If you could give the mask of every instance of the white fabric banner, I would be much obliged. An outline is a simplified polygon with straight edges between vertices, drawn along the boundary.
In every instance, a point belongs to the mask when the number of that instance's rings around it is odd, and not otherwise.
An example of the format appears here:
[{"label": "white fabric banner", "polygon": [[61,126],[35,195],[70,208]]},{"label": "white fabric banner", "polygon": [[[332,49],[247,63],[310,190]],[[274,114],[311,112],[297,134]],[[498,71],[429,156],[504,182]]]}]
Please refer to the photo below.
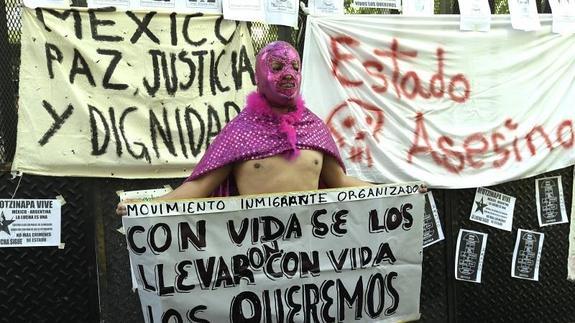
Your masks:
[{"label": "white fabric banner", "polygon": [[24,8],[20,76],[20,90],[16,155],[12,165],[13,171],[52,176],[84,176],[142,178],[185,177],[199,160],[207,147],[223,126],[243,108],[246,95],[254,89],[254,51],[246,24],[227,20],[219,16],[187,15],[183,14],[115,12],[110,8],[86,11],[41,9],[35,10]]},{"label": "white fabric banner", "polygon": [[[216,322],[291,322],[295,321],[352,322],[392,322],[418,320],[421,278],[424,194],[417,194],[417,186],[400,184],[341,190],[294,192],[285,194],[185,201],[172,201],[128,205],[128,216],[123,218],[132,265],[136,276],[142,308],[146,322],[181,321],[188,317]],[[150,211],[142,217],[144,208]],[[211,207],[218,210],[209,214]]]},{"label": "white fabric banner", "polygon": [[310,108],[326,121],[338,144],[350,175],[376,182],[402,182],[418,179],[437,187],[457,188],[487,186],[502,182],[531,176],[571,165],[575,162],[573,119],[575,92],[575,36],[551,34],[551,16],[541,15],[542,29],[536,32],[519,32],[512,29],[509,16],[494,16],[490,33],[463,33],[458,30],[458,16],[425,17],[379,16],[309,17],[303,59],[303,95]]}]

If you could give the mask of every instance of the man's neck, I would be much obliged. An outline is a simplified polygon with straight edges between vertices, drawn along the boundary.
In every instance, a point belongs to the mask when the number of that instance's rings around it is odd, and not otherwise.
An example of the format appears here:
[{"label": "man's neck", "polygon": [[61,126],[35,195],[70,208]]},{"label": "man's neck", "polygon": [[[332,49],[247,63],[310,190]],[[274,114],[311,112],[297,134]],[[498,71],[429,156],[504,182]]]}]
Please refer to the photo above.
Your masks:
[{"label": "man's neck", "polygon": [[281,106],[271,105],[270,103],[270,109],[277,114],[284,114],[295,111],[296,110],[296,106],[294,105],[290,105]]}]

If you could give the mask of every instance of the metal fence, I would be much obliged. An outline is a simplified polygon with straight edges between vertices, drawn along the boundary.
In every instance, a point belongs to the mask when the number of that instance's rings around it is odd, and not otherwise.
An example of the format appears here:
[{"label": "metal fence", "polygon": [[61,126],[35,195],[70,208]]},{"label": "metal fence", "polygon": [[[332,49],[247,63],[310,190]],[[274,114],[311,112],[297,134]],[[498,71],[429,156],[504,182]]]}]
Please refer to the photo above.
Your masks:
[{"label": "metal fence", "polygon": [[[64,196],[67,202],[62,209],[62,240],[65,244],[64,249],[46,248],[0,248],[0,322],[141,322],[143,318],[137,294],[131,291],[129,264],[124,236],[117,231],[122,223],[113,211],[117,202],[116,190],[144,189],[170,184],[175,187],[182,179],[160,180],[135,180],[25,176],[13,179],[7,170],[14,155],[16,135],[20,26],[19,13],[21,0],[1,0],[0,9],[0,163],[3,167],[0,177],[0,198],[52,198],[58,195]],[[545,238],[539,283],[510,278],[511,259],[515,234],[489,228],[468,220],[473,199],[474,189],[461,190],[433,190],[446,239],[425,249],[424,254],[421,301],[422,322],[573,322],[575,314],[575,285],[566,281],[568,238],[568,225],[561,225],[542,228]],[[482,284],[459,282],[454,279],[454,255],[456,239],[460,228],[476,229],[489,234]],[[494,186],[495,190],[517,197],[513,229],[538,227],[535,219],[534,178]],[[305,16],[300,15],[300,30],[254,23],[250,25],[250,31],[265,35],[253,46],[258,50],[269,42],[278,39],[289,41],[302,50],[305,21]],[[571,206],[573,171],[570,167],[539,176],[561,175],[568,210]],[[435,13],[458,13],[457,0],[436,1]],[[493,13],[507,13],[506,0],[489,2]],[[549,12],[547,1],[538,1],[540,12]],[[359,13],[395,13],[390,11],[361,9]]]}]

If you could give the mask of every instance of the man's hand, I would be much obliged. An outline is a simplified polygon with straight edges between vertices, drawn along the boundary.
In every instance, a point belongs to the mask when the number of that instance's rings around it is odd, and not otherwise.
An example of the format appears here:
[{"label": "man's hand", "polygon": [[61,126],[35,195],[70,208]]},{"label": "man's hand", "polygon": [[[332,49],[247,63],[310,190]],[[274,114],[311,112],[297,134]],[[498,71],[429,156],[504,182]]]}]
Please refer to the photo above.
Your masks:
[{"label": "man's hand", "polygon": [[119,202],[116,208],[116,213],[118,216],[122,216],[127,215],[127,209],[125,204],[134,203],[134,202],[143,201],[140,199],[127,199],[123,201],[121,201]]},{"label": "man's hand", "polygon": [[119,202],[116,209],[116,213],[118,216],[122,216],[127,215],[127,209],[124,203],[129,202],[127,201],[122,201],[124,202]]},{"label": "man's hand", "polygon": [[424,193],[428,192],[428,189],[426,184],[421,184],[419,187],[419,193]]}]

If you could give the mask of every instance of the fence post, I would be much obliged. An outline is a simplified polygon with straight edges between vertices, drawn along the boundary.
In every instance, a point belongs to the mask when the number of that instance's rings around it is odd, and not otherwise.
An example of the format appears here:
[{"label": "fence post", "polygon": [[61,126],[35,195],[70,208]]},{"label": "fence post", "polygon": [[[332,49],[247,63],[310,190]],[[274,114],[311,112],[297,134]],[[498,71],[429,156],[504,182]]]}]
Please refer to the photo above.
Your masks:
[{"label": "fence post", "polygon": [[[0,1],[0,57],[5,59],[0,60],[0,164],[11,162],[14,156],[16,137],[17,112],[16,103],[16,88],[14,82],[14,78],[19,73],[12,73],[17,70],[14,67],[18,61],[16,57],[17,52],[16,48],[17,44],[11,44],[8,31],[8,21],[7,16],[9,11],[7,7],[6,1]],[[20,4],[14,4],[15,7]]]},{"label": "fence post", "polygon": [[278,26],[278,40],[287,41],[285,42],[292,43],[292,39],[291,35],[292,31],[292,28],[290,27],[279,25]]}]

